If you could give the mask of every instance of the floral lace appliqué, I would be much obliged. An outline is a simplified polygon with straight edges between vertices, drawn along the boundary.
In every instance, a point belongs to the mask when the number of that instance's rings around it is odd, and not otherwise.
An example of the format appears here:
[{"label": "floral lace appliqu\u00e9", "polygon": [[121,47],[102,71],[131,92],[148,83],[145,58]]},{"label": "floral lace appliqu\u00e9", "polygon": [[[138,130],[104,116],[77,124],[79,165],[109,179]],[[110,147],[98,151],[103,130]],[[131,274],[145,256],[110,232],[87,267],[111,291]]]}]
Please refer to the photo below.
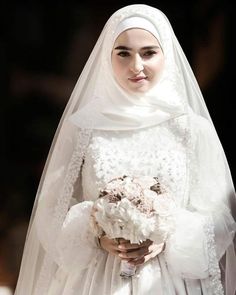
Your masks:
[{"label": "floral lace appliqu\u00e9", "polygon": [[224,294],[223,287],[221,281],[221,274],[216,254],[215,239],[214,229],[213,222],[211,217],[208,217],[204,229],[205,233],[207,237],[207,242],[209,265],[209,279],[210,283],[209,286],[210,290],[210,294],[218,295],[222,295]]}]

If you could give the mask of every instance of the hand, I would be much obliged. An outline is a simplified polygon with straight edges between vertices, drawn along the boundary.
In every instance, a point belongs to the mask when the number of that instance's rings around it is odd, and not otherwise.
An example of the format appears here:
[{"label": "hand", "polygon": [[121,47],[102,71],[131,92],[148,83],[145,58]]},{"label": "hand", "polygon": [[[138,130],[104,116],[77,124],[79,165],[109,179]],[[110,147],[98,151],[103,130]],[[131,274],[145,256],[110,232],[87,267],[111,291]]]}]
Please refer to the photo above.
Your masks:
[{"label": "hand", "polygon": [[151,240],[147,240],[144,242],[140,244],[131,244],[130,241],[120,238],[118,243],[117,239],[110,239],[106,236],[102,236],[100,239],[100,243],[101,247],[102,248],[109,253],[113,255],[117,255],[118,256],[123,260],[129,261],[129,263],[135,265],[135,266],[144,264],[146,262],[151,259],[155,257],[163,251],[165,245],[164,243],[158,244],[154,244]]},{"label": "hand", "polygon": [[117,255],[117,257],[120,253],[120,251],[118,247],[121,242],[124,241],[129,242],[123,239],[119,239],[119,241],[118,243],[118,239],[110,239],[105,235],[100,238],[100,244],[101,248],[108,252],[109,253],[113,255]]},{"label": "hand", "polygon": [[131,264],[136,266],[144,264],[146,262],[151,259],[155,257],[163,251],[165,245],[164,243],[158,244],[154,244],[151,240],[147,240],[144,242],[140,244],[132,244],[128,241],[124,240],[122,240],[120,244],[119,246],[118,244],[118,251],[120,251],[119,256],[122,259],[127,261]]}]

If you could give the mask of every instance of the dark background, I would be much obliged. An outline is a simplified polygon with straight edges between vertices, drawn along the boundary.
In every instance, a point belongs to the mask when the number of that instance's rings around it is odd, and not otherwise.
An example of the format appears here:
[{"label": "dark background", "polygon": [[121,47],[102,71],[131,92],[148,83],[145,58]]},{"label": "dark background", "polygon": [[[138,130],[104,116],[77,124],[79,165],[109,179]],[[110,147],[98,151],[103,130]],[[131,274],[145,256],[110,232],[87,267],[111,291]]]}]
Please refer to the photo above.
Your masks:
[{"label": "dark background", "polygon": [[191,65],[202,90],[207,105],[226,153],[234,180],[236,176],[236,168],[234,132],[234,118],[235,108],[233,99],[235,95],[231,92],[233,63],[235,59],[235,51],[233,45],[233,39],[231,11],[230,3],[226,1],[203,0],[189,1],[164,0],[160,1],[81,1],[39,1],[1,1],[0,6],[0,129],[1,134],[0,205],[0,285],[6,285],[14,289],[18,273],[25,235],[38,184],[54,133],[67,101],[78,77],[106,21],[114,11],[126,5],[138,3],[149,4],[162,10],[168,17]]}]

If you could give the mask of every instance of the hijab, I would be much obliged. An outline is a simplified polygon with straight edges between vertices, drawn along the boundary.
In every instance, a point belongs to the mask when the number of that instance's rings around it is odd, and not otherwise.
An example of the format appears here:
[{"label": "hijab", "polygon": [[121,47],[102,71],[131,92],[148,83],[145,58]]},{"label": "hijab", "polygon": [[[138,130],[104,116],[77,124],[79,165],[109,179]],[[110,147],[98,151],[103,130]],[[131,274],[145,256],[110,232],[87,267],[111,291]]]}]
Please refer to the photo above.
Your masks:
[{"label": "hijab", "polygon": [[[104,37],[101,59],[101,65],[98,70],[96,85],[96,92],[92,98],[88,98],[86,104],[72,115],[69,120],[81,128],[86,128],[108,130],[123,130],[138,129],[151,126],[156,125],[186,113],[186,108],[184,96],[184,88],[180,87],[176,88],[175,86],[182,83],[180,75],[176,75],[178,71],[169,54],[165,55],[165,51],[170,44],[162,44],[160,35],[158,31],[158,27],[155,27],[153,23],[144,17],[135,16],[125,18],[120,22],[114,30],[112,35],[108,34]],[[161,46],[165,56],[165,67],[161,78],[155,86],[145,93],[129,93],[123,89],[116,81],[112,67],[111,60],[111,54],[114,43],[121,33],[125,31],[133,28],[146,30],[156,38]]]}]

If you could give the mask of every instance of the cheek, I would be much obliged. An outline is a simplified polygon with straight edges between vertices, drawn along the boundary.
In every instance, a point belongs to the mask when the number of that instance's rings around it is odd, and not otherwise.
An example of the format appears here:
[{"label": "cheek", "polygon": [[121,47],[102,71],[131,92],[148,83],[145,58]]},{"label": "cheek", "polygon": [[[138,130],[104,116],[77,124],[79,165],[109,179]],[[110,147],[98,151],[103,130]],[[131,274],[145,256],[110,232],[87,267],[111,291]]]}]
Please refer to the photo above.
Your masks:
[{"label": "cheek", "polygon": [[125,67],[121,62],[114,58],[113,60],[112,58],[112,66],[114,75],[117,80],[121,80],[125,70]]},{"label": "cheek", "polygon": [[158,59],[155,64],[154,64],[152,68],[154,76],[157,78],[159,78],[161,75],[163,71],[165,62],[164,61],[164,57],[159,59]]}]

